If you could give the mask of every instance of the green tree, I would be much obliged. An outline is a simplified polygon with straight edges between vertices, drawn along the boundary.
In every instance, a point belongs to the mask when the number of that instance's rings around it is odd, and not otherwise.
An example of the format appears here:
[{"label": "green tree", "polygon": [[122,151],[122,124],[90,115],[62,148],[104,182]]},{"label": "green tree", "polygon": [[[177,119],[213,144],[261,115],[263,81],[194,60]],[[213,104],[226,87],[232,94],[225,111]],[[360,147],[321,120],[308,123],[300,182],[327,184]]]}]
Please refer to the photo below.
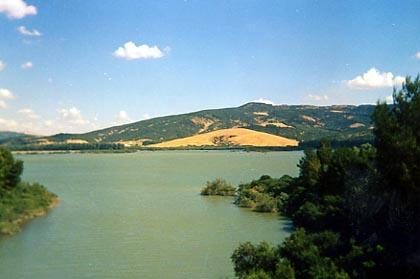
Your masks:
[{"label": "green tree", "polygon": [[23,169],[23,162],[19,160],[15,160],[9,150],[3,147],[0,147],[0,235],[5,234],[13,234],[19,231],[22,220],[27,220],[32,218],[41,212],[46,211],[51,204],[56,200],[57,196],[49,192],[41,185],[37,183],[31,184],[25,182],[21,182],[20,179]]},{"label": "green tree", "polygon": [[[371,118],[374,124],[375,148],[368,144],[363,144],[360,148],[348,147],[334,149],[326,142],[321,142],[317,150],[307,150],[298,165],[300,169],[299,177],[290,181],[289,185],[282,188],[286,195],[282,208],[284,213],[292,219],[295,230],[283,244],[267,255],[277,255],[276,266],[273,272],[273,265],[252,269],[258,266],[259,258],[253,258],[256,265],[247,266],[246,274],[263,279],[266,274],[272,278],[420,278],[420,111],[420,75],[414,81],[408,76],[401,90],[394,89],[394,104],[390,106],[379,102]],[[241,259],[241,254],[247,255],[251,250],[237,250],[236,258]],[[240,265],[234,270],[240,275]],[[256,246],[252,254],[256,256]]]},{"label": "green tree", "polygon": [[[270,275],[274,274],[276,270],[277,265],[279,261],[278,251],[267,243],[263,242],[256,246],[249,242],[245,242],[240,245],[232,254],[231,259],[234,265],[235,274],[240,278],[248,278],[247,276],[251,275],[256,276],[260,271],[264,271],[265,274]],[[259,276],[254,278],[260,278]]]},{"label": "green tree", "polygon": [[315,187],[317,184],[319,180],[319,174],[321,167],[321,163],[319,158],[316,153],[313,149],[309,149],[304,151],[304,156],[300,161],[298,165],[298,166],[300,170],[300,177],[304,185],[308,187]]},{"label": "green tree", "polygon": [[23,171],[23,162],[19,160],[14,160],[13,156],[9,150],[4,147],[0,147],[0,189],[13,188],[17,186],[20,181],[20,177]]},{"label": "green tree", "polygon": [[375,127],[374,132],[377,151],[377,164],[380,180],[377,185],[376,194],[381,197],[382,205],[375,225],[382,229],[378,231],[381,241],[383,241],[386,254],[385,263],[390,268],[384,268],[389,275],[389,269],[397,272],[417,273],[420,269],[420,172],[420,75],[414,81],[408,76],[401,90],[394,89],[394,104],[390,106],[379,102],[372,116]]},{"label": "green tree", "polygon": [[272,277],[262,270],[258,270],[260,271],[251,274],[245,277],[247,279],[272,279]]},{"label": "green tree", "polygon": [[375,127],[374,131],[375,137],[375,145],[377,149],[377,157],[378,169],[383,179],[383,189],[392,195],[399,198],[394,202],[402,202],[399,206],[417,201],[420,193],[420,78],[419,76],[413,81],[407,76],[406,82],[398,93],[394,88],[394,105],[390,107],[385,103],[378,104],[372,116]]}]

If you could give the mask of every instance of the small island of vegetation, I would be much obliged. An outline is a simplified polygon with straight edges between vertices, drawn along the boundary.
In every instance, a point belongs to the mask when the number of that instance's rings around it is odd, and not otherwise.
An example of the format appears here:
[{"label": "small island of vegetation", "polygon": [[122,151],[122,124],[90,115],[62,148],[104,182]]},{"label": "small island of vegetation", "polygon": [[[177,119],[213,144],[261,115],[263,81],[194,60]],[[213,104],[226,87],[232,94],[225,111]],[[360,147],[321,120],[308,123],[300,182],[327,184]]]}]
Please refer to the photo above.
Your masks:
[{"label": "small island of vegetation", "polygon": [[12,235],[19,231],[22,225],[26,222],[36,217],[45,215],[49,208],[53,207],[57,203],[58,199],[56,195],[47,191],[45,187],[37,183],[31,184],[21,181],[21,175],[23,171],[23,161],[15,159],[9,150],[0,146],[0,235]]},{"label": "small island of vegetation", "polygon": [[236,189],[230,184],[224,180],[219,178],[212,181],[208,181],[205,186],[201,191],[201,195],[224,196],[235,196],[236,194]]}]

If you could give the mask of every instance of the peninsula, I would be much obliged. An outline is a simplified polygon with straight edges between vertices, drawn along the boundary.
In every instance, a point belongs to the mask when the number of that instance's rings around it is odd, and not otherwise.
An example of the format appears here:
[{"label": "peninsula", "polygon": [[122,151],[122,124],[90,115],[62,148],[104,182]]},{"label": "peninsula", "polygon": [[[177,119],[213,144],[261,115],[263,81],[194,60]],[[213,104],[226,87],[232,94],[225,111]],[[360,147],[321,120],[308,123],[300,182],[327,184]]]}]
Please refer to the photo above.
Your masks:
[{"label": "peninsula", "polygon": [[23,171],[23,161],[15,159],[9,150],[0,146],[0,235],[12,235],[20,231],[21,227],[27,222],[37,217],[45,215],[49,210],[56,205],[58,201],[58,197],[54,194],[50,192],[43,186],[37,183],[32,184],[21,181],[21,175]]}]

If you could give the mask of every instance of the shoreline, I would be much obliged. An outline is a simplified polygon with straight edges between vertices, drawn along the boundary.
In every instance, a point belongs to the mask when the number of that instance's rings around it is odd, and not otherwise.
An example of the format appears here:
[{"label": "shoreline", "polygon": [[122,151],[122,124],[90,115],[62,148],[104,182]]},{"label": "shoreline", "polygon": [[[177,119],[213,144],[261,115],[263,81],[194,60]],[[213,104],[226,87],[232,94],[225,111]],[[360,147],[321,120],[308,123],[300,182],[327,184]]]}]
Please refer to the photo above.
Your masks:
[{"label": "shoreline", "polygon": [[17,155],[58,154],[123,154],[141,152],[153,152],[176,151],[220,151],[243,152],[264,152],[262,153],[271,152],[294,151],[303,151],[303,148],[295,147],[262,147],[244,146],[242,147],[193,147],[153,147],[155,148],[147,147],[142,147],[134,149],[108,150],[17,150],[11,151],[13,155]]},{"label": "shoreline", "polygon": [[33,220],[39,217],[42,217],[47,215],[51,209],[55,208],[59,202],[59,200],[58,196],[53,196],[55,197],[52,197],[50,205],[49,205],[45,208],[40,209],[23,216],[12,221],[2,221],[1,224],[5,226],[0,230],[0,237],[3,236],[12,236],[16,234],[21,231],[24,225]]}]

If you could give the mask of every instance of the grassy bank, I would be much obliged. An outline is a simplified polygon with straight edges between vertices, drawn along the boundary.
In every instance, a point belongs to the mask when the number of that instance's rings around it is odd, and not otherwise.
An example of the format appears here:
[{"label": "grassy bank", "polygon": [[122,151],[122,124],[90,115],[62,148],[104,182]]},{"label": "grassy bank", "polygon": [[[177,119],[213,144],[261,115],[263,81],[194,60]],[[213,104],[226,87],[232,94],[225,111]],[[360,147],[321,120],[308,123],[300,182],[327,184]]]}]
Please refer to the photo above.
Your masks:
[{"label": "grassy bank", "polygon": [[12,235],[20,231],[24,224],[33,219],[44,215],[58,203],[58,197],[54,194],[48,191],[42,185],[36,184],[20,183],[18,186],[12,189],[1,189],[0,208],[0,235]]},{"label": "grassy bank", "polygon": [[18,232],[23,224],[32,219],[46,214],[49,208],[51,208],[57,203],[58,199],[56,195],[50,192],[43,186],[37,183],[31,184],[21,181],[21,176],[23,172],[23,161],[15,159],[10,151],[4,147],[0,147],[0,235],[10,235]]}]

